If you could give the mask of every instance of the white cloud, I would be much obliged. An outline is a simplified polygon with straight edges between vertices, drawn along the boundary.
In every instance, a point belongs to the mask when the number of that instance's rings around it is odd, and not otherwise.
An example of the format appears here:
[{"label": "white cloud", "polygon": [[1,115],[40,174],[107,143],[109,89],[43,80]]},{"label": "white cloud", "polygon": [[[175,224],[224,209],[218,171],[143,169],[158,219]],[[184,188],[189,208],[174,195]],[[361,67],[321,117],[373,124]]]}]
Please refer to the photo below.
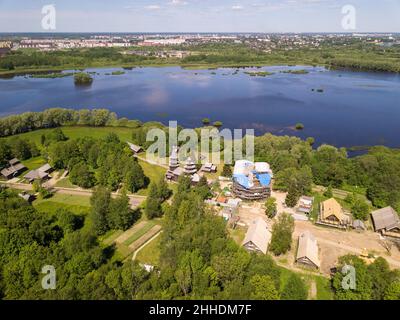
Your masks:
[{"label": "white cloud", "polygon": [[232,10],[234,10],[239,11],[244,9],[243,6],[239,5],[234,5],[233,7],[232,5]]},{"label": "white cloud", "polygon": [[144,7],[147,9],[150,10],[158,10],[162,8],[158,5],[149,5]]},{"label": "white cloud", "polygon": [[171,5],[177,6],[180,5],[186,5],[187,3],[186,1],[182,0],[172,0],[168,3]]}]

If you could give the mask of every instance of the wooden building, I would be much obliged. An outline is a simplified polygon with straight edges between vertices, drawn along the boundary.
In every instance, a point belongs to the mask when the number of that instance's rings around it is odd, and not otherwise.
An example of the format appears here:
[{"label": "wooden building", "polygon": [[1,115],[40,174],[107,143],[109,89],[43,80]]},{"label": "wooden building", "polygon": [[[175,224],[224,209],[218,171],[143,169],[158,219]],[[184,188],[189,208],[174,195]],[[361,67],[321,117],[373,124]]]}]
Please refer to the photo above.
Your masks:
[{"label": "wooden building", "polygon": [[8,180],[13,178],[19,175],[24,171],[27,169],[22,163],[20,163],[19,159],[15,158],[12,159],[7,162],[7,167],[1,170],[1,174],[4,178]]},{"label": "wooden building", "polygon": [[216,166],[211,163],[207,163],[203,165],[200,170],[202,172],[210,173],[214,173],[217,172],[217,166]]},{"label": "wooden building", "polygon": [[263,219],[259,218],[251,224],[242,243],[243,247],[249,251],[261,253],[266,254],[272,237],[271,233],[266,222]]},{"label": "wooden building", "polygon": [[336,227],[342,228],[346,228],[350,223],[349,218],[345,215],[343,210],[341,206],[336,199],[332,198],[320,203],[320,208],[319,223]]},{"label": "wooden building", "polygon": [[32,183],[37,180],[37,181],[41,181],[50,179],[51,178],[49,174],[53,171],[53,168],[48,164],[46,164],[41,167],[35,170],[32,170],[25,175],[24,178],[30,183]]},{"label": "wooden building", "polygon": [[389,206],[372,212],[371,214],[374,226],[376,232],[379,232],[385,235],[389,233],[398,234],[400,235],[400,219],[398,214],[393,208]]},{"label": "wooden building", "polygon": [[245,160],[238,160],[235,164],[232,181],[232,191],[234,195],[243,200],[260,200],[268,198],[271,194],[271,188],[272,172],[270,169],[269,164],[265,163],[255,163]]},{"label": "wooden building", "polygon": [[142,147],[129,142],[126,143],[130,146],[129,147],[131,150],[135,155],[143,151],[143,148]]},{"label": "wooden building", "polygon": [[190,156],[186,161],[185,165],[184,166],[184,173],[187,175],[193,175],[197,173],[197,168],[195,163]]},{"label": "wooden building", "polygon": [[297,210],[297,212],[301,213],[310,214],[313,208],[314,197],[303,196],[299,199]]},{"label": "wooden building", "polygon": [[300,235],[298,244],[298,248],[296,258],[296,262],[301,265],[316,269],[319,269],[321,264],[319,258],[319,250],[317,242],[314,236],[308,231],[307,231]]}]

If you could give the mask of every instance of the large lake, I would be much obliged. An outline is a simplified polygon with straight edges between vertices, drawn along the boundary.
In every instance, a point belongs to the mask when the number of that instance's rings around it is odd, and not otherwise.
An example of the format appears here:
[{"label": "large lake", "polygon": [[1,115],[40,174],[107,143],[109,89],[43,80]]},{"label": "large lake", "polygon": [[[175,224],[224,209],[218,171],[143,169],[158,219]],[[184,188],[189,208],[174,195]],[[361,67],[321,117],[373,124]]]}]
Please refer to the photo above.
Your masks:
[{"label": "large lake", "polygon": [[[93,84],[88,87],[76,87],[73,82],[73,77],[50,79],[42,79],[19,76],[9,79],[0,79],[0,116],[28,111],[37,111],[52,107],[85,108],[107,108],[122,116],[143,121],[154,120],[166,123],[170,120],[177,120],[180,125],[187,127],[201,127],[201,120],[206,117],[214,121],[221,120],[226,128],[254,128],[257,134],[268,132],[280,135],[295,135],[303,138],[314,137],[317,145],[327,143],[339,146],[384,145],[400,148],[400,76],[396,74],[373,73],[342,71],[329,71],[320,67],[270,67],[241,69],[237,72],[233,69],[223,68],[216,70],[185,70],[178,67],[154,68],[135,68],[127,71],[122,75],[109,75],[114,69],[89,69],[90,73],[95,71]],[[265,77],[253,77],[243,72],[252,70],[259,71],[266,70],[275,74]],[[306,69],[309,73],[303,74],[281,73],[282,70]],[[295,124],[301,122],[305,127],[303,131],[294,130]]]}]

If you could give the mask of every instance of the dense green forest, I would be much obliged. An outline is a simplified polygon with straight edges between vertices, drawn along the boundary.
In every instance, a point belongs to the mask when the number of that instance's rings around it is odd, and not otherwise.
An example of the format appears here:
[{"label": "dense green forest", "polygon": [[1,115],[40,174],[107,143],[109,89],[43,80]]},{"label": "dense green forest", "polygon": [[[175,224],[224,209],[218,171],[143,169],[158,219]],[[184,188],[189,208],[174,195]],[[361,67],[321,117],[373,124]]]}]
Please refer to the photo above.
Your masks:
[{"label": "dense green forest", "polygon": [[[90,137],[68,138],[61,127],[72,123],[93,126],[126,125],[131,132],[133,142],[142,144],[149,128],[163,125],[118,118],[106,110],[75,110],[53,109],[38,113],[31,113],[1,119],[2,132],[10,134],[42,128],[55,127],[42,132],[39,144],[29,138],[29,134],[0,138],[0,159],[2,163],[13,157],[28,159],[40,155],[46,159],[57,169],[69,169],[72,182],[83,187],[95,187],[89,215],[81,215],[63,208],[55,211],[38,210],[23,200],[13,190],[1,188],[0,195],[0,296],[4,299],[249,299],[307,299],[306,283],[295,273],[282,285],[282,270],[269,255],[250,254],[234,242],[228,234],[224,220],[214,215],[211,209],[203,204],[210,194],[210,188],[205,181],[192,188],[187,178],[181,179],[172,202],[165,202],[172,195],[165,181],[153,181],[144,207],[136,210],[130,209],[128,198],[123,191],[116,199],[111,197],[111,191],[123,186],[125,191],[134,192],[146,186],[149,182],[140,165],[132,156],[125,142],[111,132],[100,138]],[[310,192],[313,184],[335,187],[350,186],[366,190],[366,194],[376,208],[390,205],[400,210],[400,151],[383,147],[372,147],[367,154],[349,159],[346,150],[324,145],[314,150],[310,140],[304,141],[299,138],[267,134],[255,139],[255,160],[268,161],[275,172],[275,188],[305,194]],[[120,260],[113,245],[105,245],[99,237],[114,229],[126,230],[143,215],[150,219],[163,217],[163,230],[160,248],[160,264],[151,272],[147,272],[136,262]],[[357,290],[343,291],[340,285],[342,276],[339,272],[332,278],[331,289],[336,299],[400,299],[399,271],[391,271],[386,261],[381,258],[369,265],[355,256],[344,256],[339,263],[353,262],[359,280]],[[292,220],[283,215],[274,228],[272,248],[278,255],[290,249],[293,230]],[[57,271],[57,290],[42,290],[41,285],[41,269],[45,264],[54,265]],[[224,172],[231,172],[230,167],[225,165]]]},{"label": "dense green forest", "polygon": [[[282,271],[269,255],[250,254],[228,237],[224,220],[212,214],[204,205],[202,193],[197,187],[191,188],[188,180],[184,177],[179,184],[179,190],[171,205],[166,207],[161,245],[160,266],[148,273],[138,263],[130,261],[123,262],[114,258],[115,247],[102,245],[97,238],[97,224],[106,217],[108,222],[123,220],[129,210],[122,199],[114,199],[119,204],[113,204],[106,189],[98,190],[92,198],[92,214],[84,217],[62,209],[53,213],[39,212],[12,191],[3,188],[0,193],[0,296],[4,299],[148,299],[226,299],[287,300],[307,298],[307,290],[300,276],[293,273],[282,288],[281,281]],[[338,272],[332,279],[332,289],[336,299],[400,299],[399,272],[390,270],[386,261],[380,258],[368,266],[360,259],[354,256],[341,257],[340,263],[352,262],[357,271],[357,289],[344,291],[341,286],[342,274]],[[44,265],[52,265],[56,268],[57,280],[55,290],[42,290],[41,283],[43,276],[41,270]],[[109,210],[106,215],[98,215],[105,210]],[[137,213],[130,212],[132,217]]]}]

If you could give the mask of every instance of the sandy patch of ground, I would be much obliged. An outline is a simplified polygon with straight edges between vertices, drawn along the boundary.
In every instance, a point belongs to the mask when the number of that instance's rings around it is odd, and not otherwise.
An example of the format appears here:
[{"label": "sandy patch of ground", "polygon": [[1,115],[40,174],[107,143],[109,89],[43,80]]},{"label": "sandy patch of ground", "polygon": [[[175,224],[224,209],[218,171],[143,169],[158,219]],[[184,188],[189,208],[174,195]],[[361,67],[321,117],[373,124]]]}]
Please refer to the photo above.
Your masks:
[{"label": "sandy patch of ground", "polygon": [[[366,248],[368,253],[372,253],[377,256],[381,256],[385,258],[392,268],[400,268],[400,251],[393,245],[389,255],[383,244],[379,234],[372,231],[365,231],[360,233],[353,230],[347,231],[340,230],[333,228],[317,226],[308,221],[295,221],[295,229],[293,237],[295,245],[292,247],[297,248],[298,237],[307,230],[311,232],[316,238],[320,249],[321,273],[328,275],[330,274],[330,269],[336,265],[339,257],[348,254],[360,255]],[[243,202],[238,213],[241,222],[247,225],[251,224],[256,219],[261,218],[265,220],[271,229],[275,219],[271,220],[265,215],[264,206],[264,202]],[[271,195],[277,199],[278,210],[278,214],[283,212],[294,213],[294,209],[286,208],[283,204],[285,197],[285,193],[275,192]],[[290,267],[295,268],[294,260],[296,254],[293,249],[288,255],[285,263]]]},{"label": "sandy patch of ground", "polygon": [[390,256],[382,244],[379,234],[371,231],[367,231],[359,233],[354,231],[344,231],[331,228],[316,226],[309,222],[297,221],[296,220],[294,236],[296,238],[301,235],[304,231],[309,230],[316,238],[320,249],[321,271],[326,274],[330,273],[330,268],[334,267],[339,257],[348,254],[353,254],[360,255],[364,249],[378,256],[381,256],[385,258],[393,268],[400,268],[400,253],[397,248],[393,245]]}]

